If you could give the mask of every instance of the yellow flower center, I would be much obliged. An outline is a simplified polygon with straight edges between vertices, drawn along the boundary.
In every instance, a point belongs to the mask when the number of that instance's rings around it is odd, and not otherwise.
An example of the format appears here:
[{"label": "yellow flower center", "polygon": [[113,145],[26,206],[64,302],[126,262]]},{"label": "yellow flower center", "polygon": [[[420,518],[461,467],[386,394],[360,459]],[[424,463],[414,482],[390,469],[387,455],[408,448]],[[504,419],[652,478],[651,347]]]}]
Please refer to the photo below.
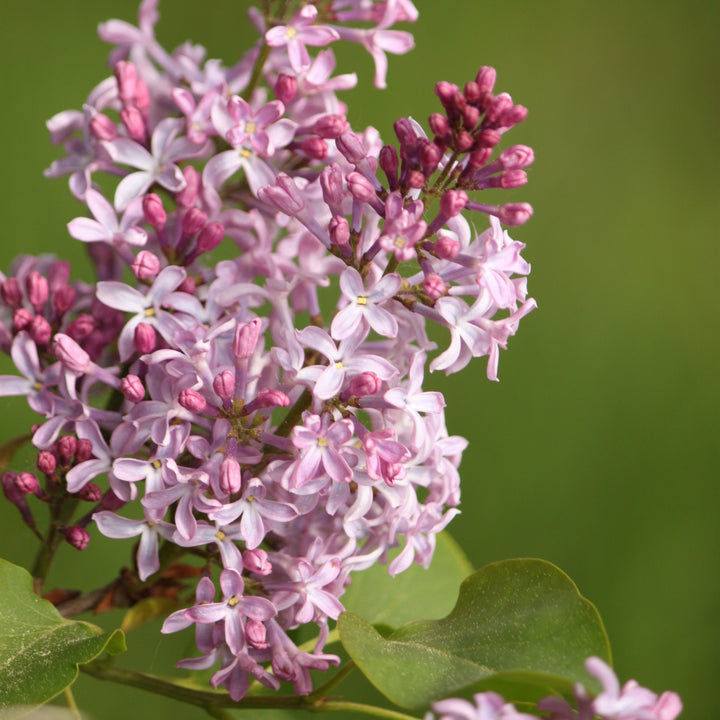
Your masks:
[{"label": "yellow flower center", "polygon": [[367,305],[368,299],[367,301],[367,297],[363,296],[358,296],[357,300],[357,304],[360,305]]},{"label": "yellow flower center", "polygon": [[226,538],[226,534],[222,531],[218,531],[215,536],[219,541],[222,541]]},{"label": "yellow flower center", "polygon": [[317,445],[320,447],[327,447],[328,443],[328,442],[327,438],[318,438]]},{"label": "yellow flower center", "polygon": [[155,316],[156,313],[154,308],[147,308],[145,311],[145,317],[151,317]]},{"label": "yellow flower center", "polygon": [[245,130],[247,134],[254,134],[256,130],[256,123],[254,122],[247,122],[245,126]]}]

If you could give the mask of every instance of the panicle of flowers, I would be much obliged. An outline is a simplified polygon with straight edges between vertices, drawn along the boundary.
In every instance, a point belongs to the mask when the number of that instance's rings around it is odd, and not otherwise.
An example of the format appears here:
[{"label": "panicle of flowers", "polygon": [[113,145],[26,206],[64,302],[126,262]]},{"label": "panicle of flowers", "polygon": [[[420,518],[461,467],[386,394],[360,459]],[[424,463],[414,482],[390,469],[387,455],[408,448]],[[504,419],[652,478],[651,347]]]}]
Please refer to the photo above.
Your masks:
[{"label": "panicle of flowers", "polygon": [[[633,680],[628,681],[621,687],[613,670],[601,658],[591,657],[586,660],[586,669],[602,685],[602,691],[594,697],[581,683],[576,684],[574,690],[576,708],[560,697],[552,696],[540,700],[536,707],[547,720],[676,720],[682,710],[682,702],[676,693],[668,691],[658,695]],[[531,720],[538,715],[519,712],[514,705],[506,702],[499,694],[492,692],[474,694],[473,702],[457,698],[445,699],[432,704],[433,711],[426,714],[424,720]]]},{"label": "panicle of flowers", "polygon": [[[426,363],[436,347],[426,334],[427,320],[449,330],[450,345],[430,360],[429,370],[460,371],[475,357],[488,356],[487,376],[496,381],[499,352],[536,302],[526,296],[529,265],[502,225],[520,225],[533,213],[527,203],[484,204],[470,197],[479,190],[522,186],[533,154],[526,146],[511,146],[492,158],[503,135],[527,115],[506,93],[494,94],[495,72],[485,67],[462,89],[443,81],[435,87],[444,112],[430,116],[431,138],[414,119],[395,122],[398,145],[383,145],[375,128],[353,131],[337,92],[355,85],[355,75],[334,75],[333,42],[360,42],[376,64],[375,85],[385,86],[386,54],[410,50],[413,36],[391,28],[418,15],[410,0],[383,2],[340,0],[273,15],[249,11],[260,39],[235,65],[226,68],[189,42],[168,53],[155,39],[158,0],[143,0],[137,27],[117,19],[100,25],[100,36],[112,44],[112,75],[91,92],[82,110],[62,112],[49,121],[52,140],[67,152],[46,174],[70,176],[70,190],[88,211],[68,223],[68,234],[87,245],[99,278],[95,285],[70,280],[70,264],[52,257],[21,258],[1,280],[0,347],[10,354],[21,376],[0,376],[0,395],[23,395],[44,421],[32,430],[46,487],[14,473],[2,477],[6,495],[34,529],[28,493],[44,500],[68,493],[96,504],[62,534],[77,549],[86,547],[91,518],[104,536],[137,540],[136,575],[149,584],[162,573],[161,542],[205,558],[195,604],[168,617],[164,633],[195,626],[199,657],[181,661],[185,668],[218,668],[210,682],[240,699],[252,677],[271,688],[286,680],[301,694],[311,692],[309,669],[327,669],[338,657],[322,653],[329,625],[343,611],[341,597],[354,572],[388,560],[391,575],[431,562],[437,535],[459,511],[458,465],[467,441],[446,431],[443,395],[422,389]],[[297,649],[287,632],[309,622],[319,626],[319,641],[311,654]],[[462,210],[489,215],[489,227],[476,235]],[[133,503],[132,519],[117,512]]]}]

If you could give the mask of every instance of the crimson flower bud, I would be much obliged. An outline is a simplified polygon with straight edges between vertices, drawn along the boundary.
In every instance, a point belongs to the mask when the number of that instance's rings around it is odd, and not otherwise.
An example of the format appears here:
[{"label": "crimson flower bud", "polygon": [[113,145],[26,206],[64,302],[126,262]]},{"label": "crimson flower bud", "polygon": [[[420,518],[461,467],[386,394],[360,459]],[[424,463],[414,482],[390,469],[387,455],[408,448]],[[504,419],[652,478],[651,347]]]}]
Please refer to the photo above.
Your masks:
[{"label": "crimson flower bud", "polygon": [[181,391],[178,400],[179,404],[188,411],[196,413],[202,412],[206,407],[207,404],[205,398],[199,393],[191,388],[189,388]]},{"label": "crimson flower bud", "polygon": [[102,113],[98,113],[90,120],[90,133],[97,139],[103,141],[114,141],[118,136],[118,130],[116,124],[108,117]]},{"label": "crimson flower bud", "polygon": [[194,206],[198,196],[201,184],[201,175],[193,166],[187,165],[183,170],[183,175],[187,185],[175,195],[175,199],[178,205],[184,207],[190,207]]},{"label": "crimson flower bud", "polygon": [[411,188],[416,189],[422,188],[424,184],[426,179],[424,174],[418,170],[412,170],[408,173],[406,181],[407,185]]},{"label": "crimson flower bud", "polygon": [[364,372],[352,378],[349,387],[349,392],[351,397],[362,397],[375,394],[379,392],[383,383],[378,376],[372,372]]},{"label": "crimson flower bud", "polygon": [[137,352],[142,355],[152,352],[155,348],[157,339],[155,331],[153,327],[146,323],[139,323],[136,327],[134,333],[134,346]]},{"label": "crimson flower bud", "polygon": [[118,89],[118,94],[123,104],[129,103],[134,101],[136,93],[137,81],[137,72],[133,63],[125,61],[119,61],[114,68],[114,73],[117,81]]},{"label": "crimson flower bud", "polygon": [[13,314],[13,327],[16,332],[28,329],[34,317],[30,311],[24,308],[17,308]]},{"label": "crimson flower bud", "polygon": [[297,78],[283,74],[280,74],[276,82],[274,89],[275,95],[277,99],[286,104],[292,100],[297,92]]},{"label": "crimson flower bud", "polygon": [[145,389],[141,380],[137,375],[129,374],[120,380],[120,389],[126,399],[131,402],[136,403],[141,401],[145,395]]},{"label": "crimson flower bud", "polygon": [[440,276],[434,273],[426,275],[422,284],[423,290],[428,297],[432,300],[436,300],[447,292],[447,287]]},{"label": "crimson flower bud", "polygon": [[220,489],[226,494],[231,495],[240,491],[242,484],[241,469],[237,459],[230,457],[225,457],[220,465],[219,480]]},{"label": "crimson flower bud", "polygon": [[343,174],[338,164],[334,164],[324,167],[320,175],[320,183],[323,194],[324,201],[332,208],[339,208],[342,203],[344,195],[343,188]]},{"label": "crimson flower bud", "polygon": [[272,565],[268,559],[268,555],[266,551],[258,548],[259,549],[246,550],[242,553],[243,563],[244,567],[249,571],[258,575],[264,576],[272,573]]},{"label": "crimson flower bud", "polygon": [[67,466],[77,451],[77,438],[71,434],[60,437],[57,443],[57,448],[60,462]]},{"label": "crimson flower bud", "polygon": [[433,246],[436,257],[443,259],[453,259],[459,254],[460,244],[456,239],[447,234],[438,231],[437,239]]},{"label": "crimson flower bud", "polygon": [[207,214],[203,211],[197,208],[190,208],[185,214],[182,219],[182,224],[183,232],[187,235],[194,235],[199,232],[200,232],[207,222]]},{"label": "crimson flower bud", "polygon": [[27,329],[33,340],[39,345],[43,345],[48,343],[52,336],[52,328],[46,319],[39,315],[32,318]]},{"label": "crimson flower bud", "polygon": [[482,93],[480,87],[477,82],[471,81],[466,83],[464,90],[464,94],[466,99],[468,103],[475,103],[479,101]]},{"label": "crimson flower bud", "polygon": [[482,66],[478,72],[476,78],[476,82],[480,93],[483,94],[491,93],[494,87],[496,79],[496,71],[493,67],[487,66]]},{"label": "crimson flower bud", "polygon": [[362,202],[369,202],[375,199],[376,196],[374,187],[367,178],[358,172],[352,172],[346,177],[348,190],[354,197]]},{"label": "crimson flower bud", "polygon": [[191,276],[187,276],[181,283],[177,288],[177,292],[183,292],[192,295],[194,295],[196,288],[196,284],[194,278]]},{"label": "crimson flower bud", "polygon": [[321,117],[312,125],[312,132],[318,135],[322,138],[331,139],[337,138],[342,134],[350,130],[350,126],[344,115],[329,114]]},{"label": "crimson flower bud", "polygon": [[225,231],[224,225],[216,220],[207,224],[200,233],[197,243],[197,248],[199,252],[208,252],[214,249],[220,244],[224,237]]},{"label": "crimson flower bud", "polygon": [[145,143],[147,135],[144,120],[139,110],[133,106],[129,106],[120,111],[120,119],[129,137],[133,140],[141,144]]},{"label": "crimson flower bud", "polygon": [[43,450],[38,453],[37,466],[40,471],[41,472],[46,475],[51,475],[56,471],[57,461],[53,453],[47,450]]},{"label": "crimson flower bud", "polygon": [[102,496],[102,492],[96,484],[92,482],[87,482],[75,495],[83,501],[98,503]]},{"label": "crimson flower bud", "polygon": [[84,529],[77,526],[70,526],[62,529],[63,536],[69,544],[78,550],[82,550],[86,549],[90,541],[90,534]]},{"label": "crimson flower bud", "polygon": [[526,167],[533,163],[534,159],[534,153],[532,148],[524,145],[515,145],[506,149],[498,155],[498,160],[504,169],[508,170],[515,169],[521,169]]},{"label": "crimson flower bud", "polygon": [[266,642],[267,632],[263,622],[250,618],[245,622],[245,633],[248,644],[254,649],[261,650],[268,648],[270,645]]},{"label": "crimson flower bud", "polygon": [[22,293],[17,278],[11,277],[4,281],[0,287],[0,291],[2,298],[6,305],[12,308],[16,308],[19,307],[22,301]]},{"label": "crimson flower bud", "polygon": [[450,107],[452,103],[453,98],[458,91],[457,85],[445,81],[441,81],[435,84],[435,93],[444,107]]},{"label": "crimson flower bud", "polygon": [[497,130],[491,129],[483,129],[478,135],[476,139],[479,147],[484,148],[492,148],[498,145],[501,139],[501,135]]},{"label": "crimson flower bud", "polygon": [[462,152],[466,152],[470,150],[474,145],[475,141],[472,135],[465,130],[461,130],[457,135],[455,142],[455,147],[458,151]]},{"label": "crimson flower bud", "polygon": [[40,486],[36,476],[28,472],[22,472],[17,475],[15,481],[16,487],[25,494],[30,494],[37,495],[40,491]]},{"label": "crimson flower bud", "polygon": [[26,279],[26,290],[31,303],[38,313],[49,296],[49,286],[46,278],[41,275],[36,271],[32,271]]},{"label": "crimson flower bud", "polygon": [[146,222],[153,227],[159,230],[164,228],[167,219],[167,215],[163,207],[162,201],[158,195],[154,193],[149,193],[144,196],[142,202],[143,211]]},{"label": "crimson flower bud", "polygon": [[232,398],[235,390],[235,376],[233,372],[229,370],[224,370],[215,377],[213,381],[213,388],[216,393],[221,399],[226,400]]},{"label": "crimson flower bud", "polygon": [[93,455],[93,450],[91,441],[88,439],[77,439],[77,446],[75,454],[75,463],[78,464],[90,459]]},{"label": "crimson flower bud", "polygon": [[67,334],[76,341],[79,342],[85,339],[92,333],[95,328],[94,318],[89,313],[80,313],[67,328]]},{"label": "crimson flower bud", "polygon": [[518,226],[523,224],[529,220],[533,213],[533,209],[531,205],[522,202],[520,203],[508,203],[500,207],[498,217],[503,224],[510,226]]},{"label": "crimson flower bud", "polygon": [[319,137],[310,136],[310,137],[304,138],[300,144],[300,149],[305,156],[315,160],[322,160],[327,156],[328,150],[328,146],[326,142]]},{"label": "crimson flower bud", "polygon": [[467,203],[468,197],[464,191],[451,189],[445,192],[441,198],[440,203],[440,209],[442,214],[447,218],[451,218],[457,216],[463,209]]},{"label": "crimson flower bud", "polygon": [[62,333],[57,333],[54,338],[52,348],[55,357],[59,360],[70,370],[77,373],[84,373],[87,369],[90,363],[90,356],[70,337]]},{"label": "crimson flower bud", "polygon": [[339,247],[349,247],[350,231],[349,224],[346,218],[341,216],[334,216],[329,223],[329,232],[332,242]]},{"label": "crimson flower bud", "polygon": [[52,301],[54,307],[58,313],[62,315],[70,309],[74,303],[77,295],[76,290],[72,287],[68,285],[63,285],[54,291]]},{"label": "crimson flower bud", "polygon": [[259,339],[262,324],[259,318],[255,318],[247,323],[239,323],[236,328],[232,347],[232,351],[235,357],[239,359],[246,359],[251,357]]},{"label": "crimson flower bud", "polygon": [[142,250],[137,255],[131,265],[131,269],[137,278],[142,280],[154,278],[158,273],[160,269],[160,262],[156,255],[146,250]]},{"label": "crimson flower bud", "polygon": [[348,130],[340,135],[336,138],[336,146],[343,156],[352,164],[356,164],[363,160],[367,154],[359,137],[353,132]]}]

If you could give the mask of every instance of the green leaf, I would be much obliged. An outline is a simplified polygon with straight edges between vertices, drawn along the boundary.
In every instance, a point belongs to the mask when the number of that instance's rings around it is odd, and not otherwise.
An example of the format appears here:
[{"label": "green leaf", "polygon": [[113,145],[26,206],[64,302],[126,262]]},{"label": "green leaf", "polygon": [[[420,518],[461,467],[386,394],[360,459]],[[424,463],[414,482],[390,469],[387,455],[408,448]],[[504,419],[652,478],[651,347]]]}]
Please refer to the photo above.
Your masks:
[{"label": "green leaf", "polygon": [[341,598],[346,610],[355,614],[374,625],[386,625],[395,628],[417,618],[441,618],[448,614],[453,607],[457,598],[457,587],[474,569],[462,550],[449,534],[442,532],[437,537],[437,544],[430,569],[414,564],[407,570],[394,578],[389,575],[386,566],[376,564],[366,570],[354,574],[349,589]]},{"label": "green leaf", "polygon": [[342,614],[337,625],[345,649],[368,679],[395,704],[408,708],[422,708],[432,701],[470,687],[474,690],[496,690],[513,702],[533,701],[552,692],[568,694],[574,682],[581,682],[592,689],[597,686],[584,669],[584,660],[592,654],[610,662],[610,650],[602,622],[594,606],[580,595],[575,585],[561,570],[546,561],[523,559],[494,563],[474,573],[463,582],[455,608],[445,619],[423,620],[406,624],[385,640],[369,623],[350,613]]},{"label": "green leaf", "polygon": [[33,590],[33,582],[29,572],[0,558],[0,684],[0,708],[16,705],[41,705],[68,687],[77,677],[78,665],[92,660],[103,652],[116,654],[125,650],[125,642],[122,632],[103,633],[101,629],[89,623],[69,620],[62,617],[51,603],[38,597]]}]

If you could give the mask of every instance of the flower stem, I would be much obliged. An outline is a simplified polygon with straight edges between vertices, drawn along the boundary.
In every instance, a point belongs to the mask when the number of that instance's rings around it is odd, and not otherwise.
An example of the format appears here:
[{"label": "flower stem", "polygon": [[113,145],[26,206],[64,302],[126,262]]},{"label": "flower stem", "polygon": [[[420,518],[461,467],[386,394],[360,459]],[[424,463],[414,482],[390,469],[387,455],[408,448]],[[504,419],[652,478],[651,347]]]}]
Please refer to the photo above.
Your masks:
[{"label": "flower stem", "polygon": [[354,662],[350,660],[338,670],[338,672],[327,682],[315,690],[308,696],[308,700],[319,700],[326,696],[336,687],[343,682],[346,677],[354,670],[356,666]]},{"label": "flower stem", "polygon": [[336,711],[346,713],[352,713],[363,714],[375,717],[384,718],[388,720],[418,720],[417,717],[393,710],[367,704],[345,701],[328,700],[323,702],[322,701],[310,708],[314,711]]},{"label": "flower stem", "polygon": [[51,501],[50,520],[44,542],[38,550],[32,569],[32,574],[36,581],[36,591],[40,592],[50,569],[55,554],[62,540],[61,529],[71,518],[79,501],[76,497],[63,495]]}]

